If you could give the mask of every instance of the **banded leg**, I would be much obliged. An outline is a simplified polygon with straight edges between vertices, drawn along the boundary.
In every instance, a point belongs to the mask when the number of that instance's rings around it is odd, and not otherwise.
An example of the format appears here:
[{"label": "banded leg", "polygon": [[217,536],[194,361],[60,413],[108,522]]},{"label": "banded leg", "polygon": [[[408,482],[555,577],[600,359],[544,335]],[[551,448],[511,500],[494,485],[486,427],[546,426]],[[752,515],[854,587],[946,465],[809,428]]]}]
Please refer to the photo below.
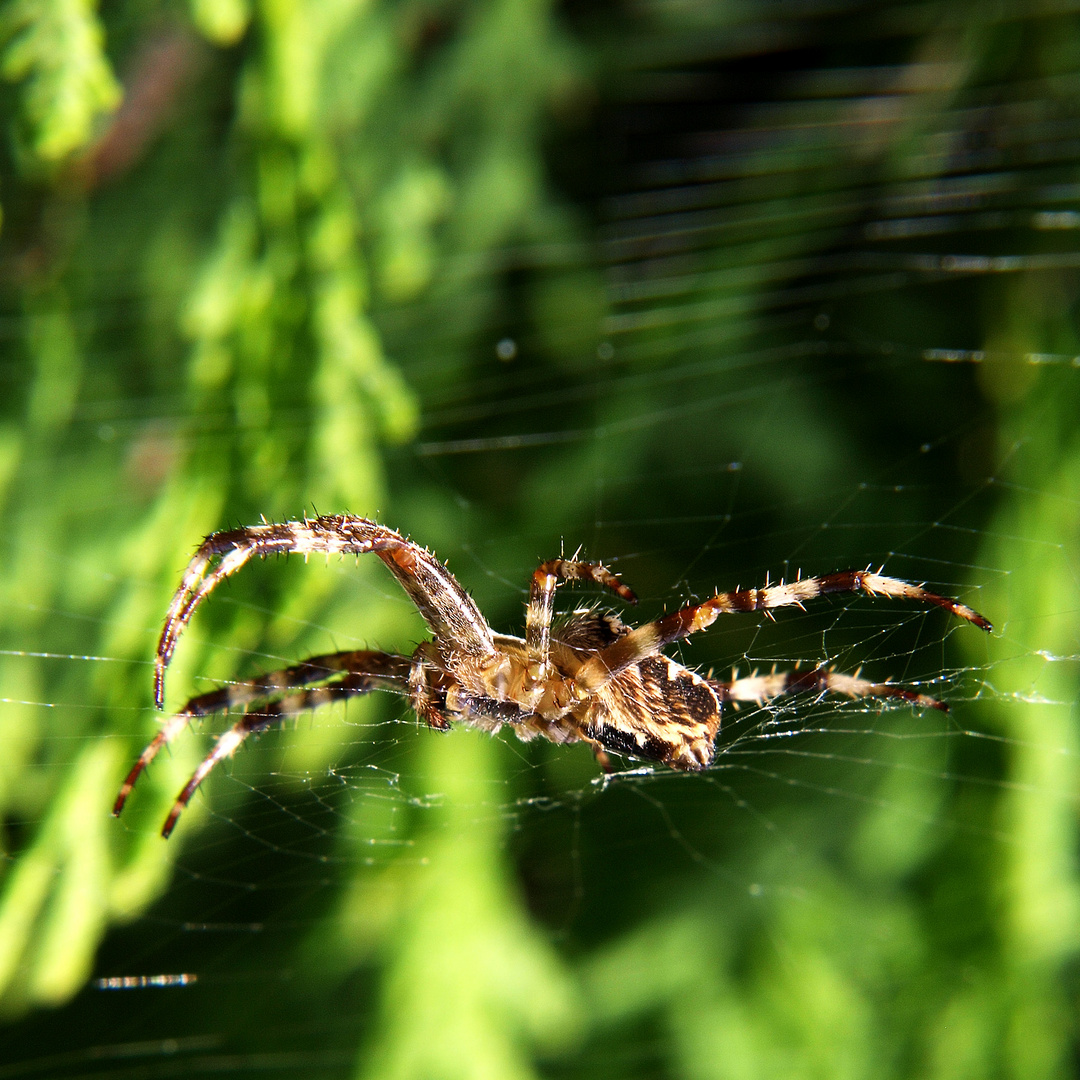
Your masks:
[{"label": "banded leg", "polygon": [[546,679],[551,675],[550,652],[550,633],[553,616],[554,595],[560,581],[591,581],[609,589],[631,604],[637,604],[637,596],[617,576],[601,564],[559,558],[544,562],[534,571],[526,614],[526,642],[531,675],[538,680]]},{"label": "banded leg", "polygon": [[689,606],[632,631],[586,662],[575,676],[576,685],[588,692],[595,692],[628,667],[658,652],[668,644],[687,637],[711,625],[721,614],[746,612],[792,606],[802,608],[807,601],[826,594],[862,592],[872,596],[883,596],[911,600],[943,608],[987,631],[993,629],[988,620],[968,606],[905,581],[864,570],[841,572],[762,588],[720,593],[701,604]]},{"label": "banded leg", "polygon": [[155,655],[154,695],[156,707],[163,708],[165,673],[179,637],[200,603],[220,582],[243,567],[252,557],[273,554],[377,554],[393,573],[440,642],[449,650],[472,656],[489,656],[495,651],[492,632],[474,602],[437,557],[388,528],[370,520],[349,515],[328,515],[298,522],[270,523],[214,533],[204,540],[189,563],[169,607]]},{"label": "banded leg", "polygon": [[[113,813],[119,815],[139,776],[163,748],[169,745],[192,719],[263,703],[262,709],[246,714],[252,716],[281,716],[273,699],[291,695],[290,701],[302,695],[305,701],[289,713],[302,711],[330,701],[380,688],[407,694],[411,659],[399,655],[363,650],[320,655],[294,666],[192,698],[181,710],[170,718],[139,756],[122,785],[114,804]],[[343,672],[345,677],[325,686],[303,691],[306,686],[331,679]]]},{"label": "banded leg", "polygon": [[198,787],[219,761],[232,756],[248,736],[293,716],[354,695],[369,692],[373,687],[373,680],[367,675],[351,672],[338,681],[321,686],[294,692],[277,701],[268,702],[255,711],[248,712],[227,731],[218,738],[212,751],[200,764],[177,798],[161,830],[162,837],[168,839],[180,815],[187,806]]},{"label": "banded leg", "polygon": [[756,675],[734,678],[728,682],[707,680],[722,702],[752,702],[760,705],[781,696],[812,692],[817,694],[838,693],[854,698],[869,697],[899,699],[917,706],[933,708],[947,713],[949,707],[938,699],[887,682],[879,683],[819,667],[814,669],[771,673],[763,676]]}]

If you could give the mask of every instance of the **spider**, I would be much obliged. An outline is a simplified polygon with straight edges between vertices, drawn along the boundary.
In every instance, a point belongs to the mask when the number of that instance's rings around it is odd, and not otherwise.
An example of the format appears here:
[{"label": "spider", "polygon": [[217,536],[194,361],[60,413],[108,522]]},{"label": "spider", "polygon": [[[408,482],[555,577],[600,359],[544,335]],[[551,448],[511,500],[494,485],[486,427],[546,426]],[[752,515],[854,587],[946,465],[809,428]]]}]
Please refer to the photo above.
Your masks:
[{"label": "spider", "polygon": [[467,592],[431,552],[373,520],[349,515],[326,515],[300,521],[261,524],[212,534],[197,549],[170,604],[156,651],[153,691],[156,707],[163,708],[165,675],[179,637],[199,604],[219,583],[255,557],[275,553],[376,554],[394,574],[430,628],[434,639],[421,643],[411,655],[357,649],[312,657],[297,665],[194,697],[168,720],[133,765],[116,798],[113,813],[119,815],[141,772],[195,717],[240,710],[240,718],[222,735],[180,792],[161,830],[167,839],[196,790],[218,762],[234,753],[247,737],[304,710],[381,688],[407,696],[416,715],[434,729],[447,730],[455,720],[492,732],[508,724],[522,741],[542,736],[555,743],[589,742],[601,767],[609,771],[608,752],[661,763],[679,770],[703,770],[710,766],[725,703],[758,702],[807,691],[895,699],[946,711],[942,701],[890,683],[877,683],[819,667],[721,681],[699,675],[662,653],[664,647],[711,625],[722,614],[799,606],[826,593],[862,593],[912,600],[940,607],[988,632],[992,625],[971,607],[902,580],[866,570],[852,570],[717,595],[633,629],[615,614],[595,609],[577,610],[553,630],[553,596],[561,581],[591,581],[632,604],[638,602],[632,590],[603,564],[560,558],[541,563],[532,578],[524,638],[494,633]]}]

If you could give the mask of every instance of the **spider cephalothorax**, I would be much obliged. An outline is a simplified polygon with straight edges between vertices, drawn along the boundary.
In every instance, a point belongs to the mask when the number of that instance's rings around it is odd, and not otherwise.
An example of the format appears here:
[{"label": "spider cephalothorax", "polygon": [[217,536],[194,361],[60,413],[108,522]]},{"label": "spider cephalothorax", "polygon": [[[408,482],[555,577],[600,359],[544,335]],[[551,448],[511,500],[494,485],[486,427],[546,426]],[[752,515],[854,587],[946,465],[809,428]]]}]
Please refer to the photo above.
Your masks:
[{"label": "spider cephalothorax", "polygon": [[710,766],[725,702],[762,702],[779,695],[810,691],[894,698],[943,710],[941,701],[904,688],[818,668],[721,681],[702,677],[662,653],[663,647],[711,625],[720,614],[798,606],[822,594],[859,592],[914,600],[938,606],[989,631],[990,623],[971,608],[919,586],[867,570],[843,572],[717,595],[634,629],[612,614],[595,609],[577,611],[553,629],[553,598],[559,581],[591,581],[636,604],[635,594],[602,564],[560,558],[543,563],[533,574],[524,638],[496,634],[447,568],[430,552],[375,521],[347,515],[328,515],[298,522],[258,525],[211,534],[195,553],[168,610],[155,657],[154,702],[163,707],[165,673],[179,637],[199,603],[224,579],[254,557],[277,553],[376,554],[396,576],[434,635],[409,656],[368,650],[340,652],[310,658],[301,664],[192,698],[158,733],[133,766],[116,799],[114,813],[119,814],[139,774],[193,717],[240,709],[240,719],[223,734],[180,793],[161,833],[167,837],[200,783],[220,760],[232,754],[247,736],[298,712],[378,688],[406,695],[417,715],[433,728],[444,729],[459,721],[494,732],[508,724],[523,741],[542,736],[555,743],[587,741],[605,769],[609,750],[691,771]]}]

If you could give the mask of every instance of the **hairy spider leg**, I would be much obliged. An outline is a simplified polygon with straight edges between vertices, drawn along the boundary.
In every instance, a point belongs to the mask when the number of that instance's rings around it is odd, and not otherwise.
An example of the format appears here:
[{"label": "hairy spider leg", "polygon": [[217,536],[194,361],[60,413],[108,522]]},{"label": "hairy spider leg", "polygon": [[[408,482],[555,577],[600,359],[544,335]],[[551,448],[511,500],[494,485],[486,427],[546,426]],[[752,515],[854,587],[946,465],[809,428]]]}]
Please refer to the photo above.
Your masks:
[{"label": "hairy spider leg", "polygon": [[[169,745],[193,718],[259,705],[259,710],[246,713],[232,731],[243,730],[244,734],[231,748],[218,753],[222,740],[196,773],[199,780],[187,785],[169,820],[166,837],[197,786],[219,759],[234,750],[250,732],[293,714],[332,701],[377,689],[385,689],[407,694],[412,659],[408,657],[375,651],[360,650],[314,656],[300,664],[194,697],[178,712],[170,718],[140,755],[122,785],[114,803],[113,814],[119,815],[139,776],[163,748]],[[343,673],[343,678],[309,690],[302,689]],[[286,696],[290,707],[286,710],[282,702],[275,703],[273,699]],[[247,716],[259,718],[257,723],[248,722]]]},{"label": "hairy spider leg", "polygon": [[760,705],[781,696],[790,696],[810,692],[818,694],[837,693],[852,697],[894,698],[922,707],[927,707],[947,712],[949,707],[940,700],[888,682],[880,683],[840,673],[821,667],[817,668],[738,677],[726,682],[711,679],[707,680],[722,702],[752,702]]},{"label": "hairy spider leg", "polygon": [[987,631],[993,629],[988,620],[973,609],[953,599],[931,592],[921,586],[864,570],[840,572],[761,588],[719,593],[701,604],[689,606],[630,632],[587,661],[574,676],[578,690],[586,694],[594,693],[632,665],[658,652],[667,645],[706,628],[723,613],[741,613],[792,606],[801,607],[808,601],[825,594],[862,592],[872,596],[880,595],[916,601],[943,608]]},{"label": "hairy spider leg", "polygon": [[389,567],[429,626],[442,649],[474,657],[488,657],[495,653],[493,633],[474,602],[435,555],[375,521],[349,515],[327,515],[296,522],[268,523],[208,535],[192,557],[168,609],[156,652],[153,695],[158,709],[164,706],[164,676],[177,642],[198,605],[223,580],[240,569],[254,556],[264,557],[270,554],[376,554]]},{"label": "hairy spider leg", "polygon": [[551,676],[550,641],[554,594],[561,581],[590,581],[609,589],[631,604],[637,604],[637,596],[615,574],[601,564],[560,558],[543,562],[533,574],[528,605],[526,611],[526,642],[530,673],[539,682]]},{"label": "hairy spider leg", "polygon": [[279,700],[268,702],[256,711],[248,712],[228,730],[218,738],[213,749],[202,762],[179,794],[161,830],[162,837],[168,839],[180,815],[187,806],[198,787],[219,761],[234,754],[248,736],[294,715],[360,694],[365,693],[376,687],[377,682],[366,674],[351,672],[338,681],[290,694]]}]

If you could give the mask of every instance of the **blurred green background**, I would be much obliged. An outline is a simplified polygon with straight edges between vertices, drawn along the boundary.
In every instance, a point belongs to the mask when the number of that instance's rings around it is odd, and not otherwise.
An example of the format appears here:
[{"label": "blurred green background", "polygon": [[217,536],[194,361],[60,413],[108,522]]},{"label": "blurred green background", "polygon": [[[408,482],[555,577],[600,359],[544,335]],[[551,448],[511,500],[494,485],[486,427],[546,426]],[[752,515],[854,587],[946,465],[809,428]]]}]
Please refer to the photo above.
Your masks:
[{"label": "blurred green background", "polygon": [[[1072,3],[746,3],[669,0],[116,0],[7,0],[0,9],[0,332],[0,1076],[606,1077],[1061,1077],[1077,1072],[1077,720],[1080,344],[1080,16]],[[499,631],[518,632],[531,569],[565,547],[612,564],[639,591],[641,620],[722,587],[870,564],[961,597],[993,619],[995,636],[902,606],[853,599],[717,627],[680,651],[703,669],[820,663],[922,686],[952,703],[948,717],[868,703],[802,702],[731,715],[710,774],[634,773],[599,785],[589,750],[418,730],[404,702],[378,695],[268,731],[210,779],[166,844],[159,823],[217,727],[186,734],[143,777],[119,822],[108,814],[121,777],[156,728],[149,663],[163,611],[193,547],[210,530],[315,511],[372,514],[440,553]],[[249,567],[207,603],[177,651],[168,701],[337,648],[411,649],[424,627],[380,564],[287,560]]]}]

